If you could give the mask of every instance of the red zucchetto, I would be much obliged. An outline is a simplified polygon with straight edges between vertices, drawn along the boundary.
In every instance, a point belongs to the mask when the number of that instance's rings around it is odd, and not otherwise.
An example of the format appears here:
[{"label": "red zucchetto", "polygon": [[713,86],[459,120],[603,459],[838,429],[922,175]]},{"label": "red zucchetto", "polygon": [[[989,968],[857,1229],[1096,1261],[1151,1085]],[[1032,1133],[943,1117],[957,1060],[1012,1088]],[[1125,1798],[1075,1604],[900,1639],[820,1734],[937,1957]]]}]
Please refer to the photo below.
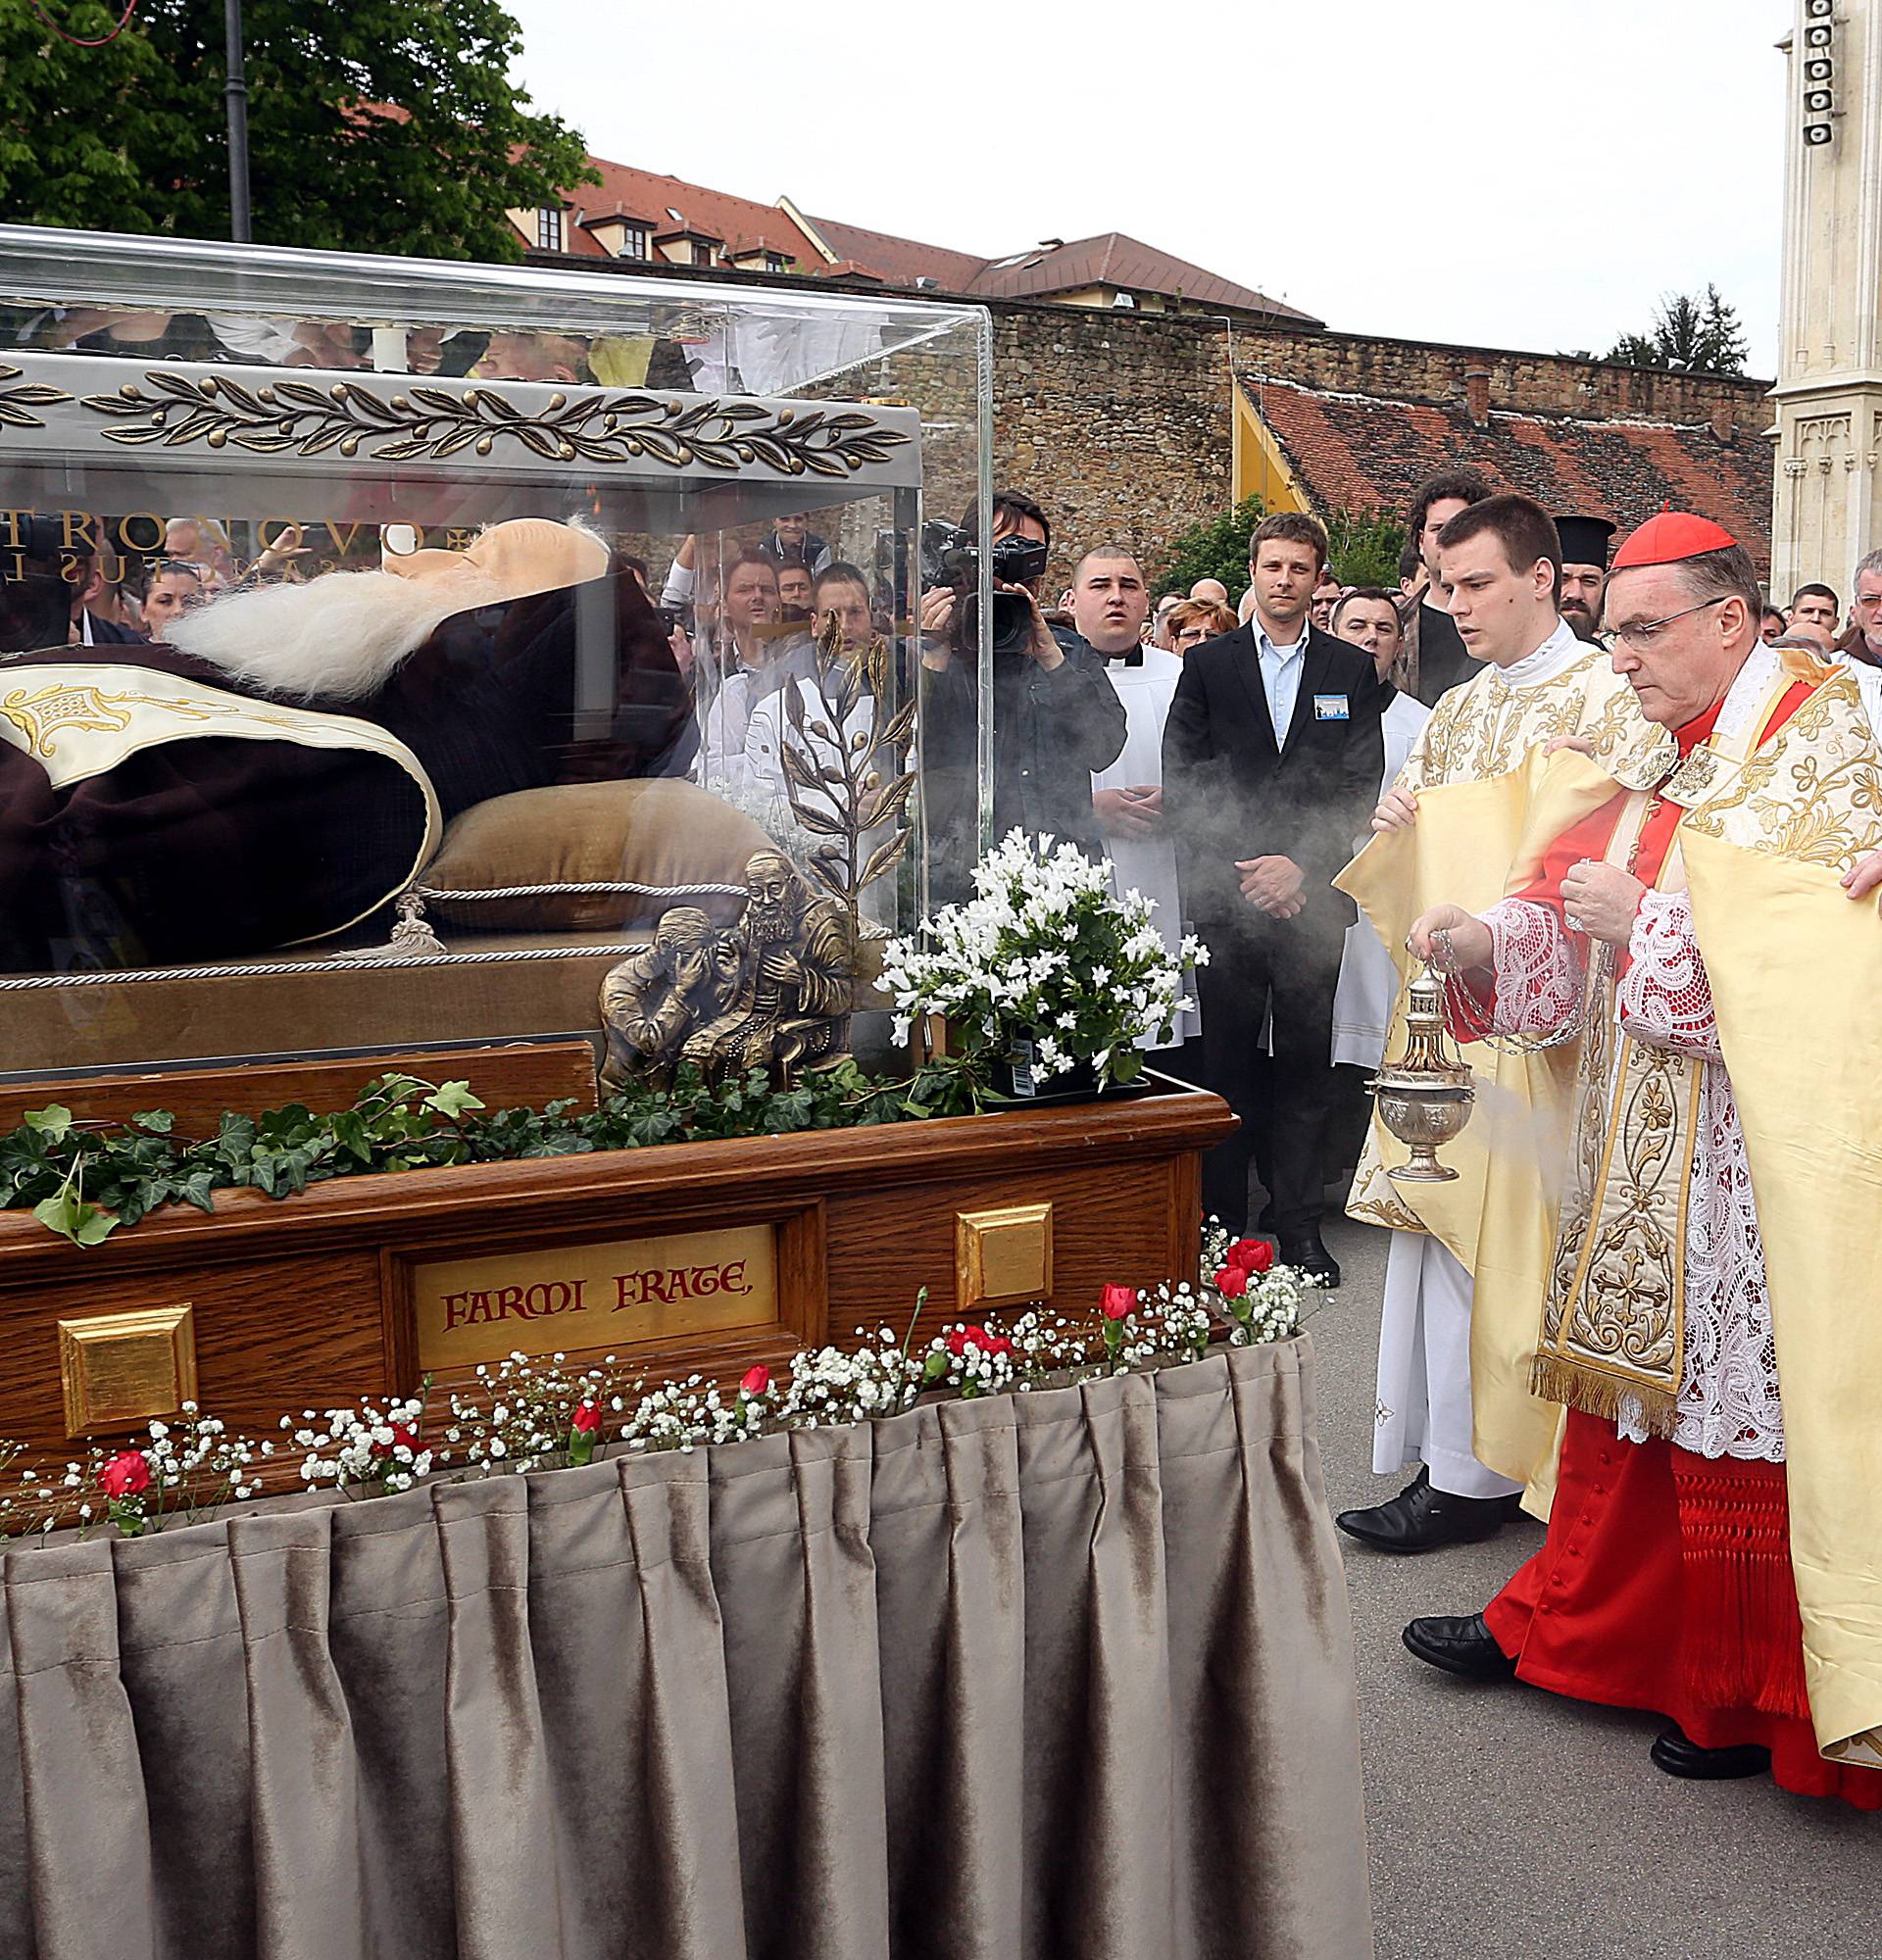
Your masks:
[{"label": "red zucchetto", "polygon": [[1690,514],[1664,511],[1642,523],[1623,542],[1613,557],[1610,570],[1617,571],[1624,568],[1674,563],[1736,547],[1737,540],[1713,521]]}]

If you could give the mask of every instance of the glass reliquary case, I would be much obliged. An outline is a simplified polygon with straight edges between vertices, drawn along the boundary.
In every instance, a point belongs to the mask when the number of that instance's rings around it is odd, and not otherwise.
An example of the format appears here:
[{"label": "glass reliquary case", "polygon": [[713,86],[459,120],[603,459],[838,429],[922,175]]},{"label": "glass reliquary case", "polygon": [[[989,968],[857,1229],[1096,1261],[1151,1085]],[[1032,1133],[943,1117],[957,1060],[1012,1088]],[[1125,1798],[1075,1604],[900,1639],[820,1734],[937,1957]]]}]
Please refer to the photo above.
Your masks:
[{"label": "glass reliquary case", "polygon": [[[0,1077],[598,1032],[601,987],[625,985],[638,1039],[654,1066],[746,972],[792,973],[793,1002],[852,1016],[855,1052],[869,1050],[868,947],[961,891],[984,834],[987,647],[962,641],[976,709],[964,727],[931,726],[915,703],[921,519],[988,510],[987,318],[978,309],[856,295],[0,228]],[[797,935],[790,967],[769,963],[752,929],[788,916]]]}]

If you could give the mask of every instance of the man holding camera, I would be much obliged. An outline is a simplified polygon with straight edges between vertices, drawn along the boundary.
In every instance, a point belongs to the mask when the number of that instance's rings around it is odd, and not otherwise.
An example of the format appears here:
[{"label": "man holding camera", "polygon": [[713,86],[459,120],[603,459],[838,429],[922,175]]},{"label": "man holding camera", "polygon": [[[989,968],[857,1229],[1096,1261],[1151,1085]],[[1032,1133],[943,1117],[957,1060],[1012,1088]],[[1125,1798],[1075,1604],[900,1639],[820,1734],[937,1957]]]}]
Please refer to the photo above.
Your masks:
[{"label": "man holding camera", "polygon": [[[1339,1270],[1322,1244],[1324,1134],[1334,1092],[1330,1023],[1345,930],[1357,915],[1351,902],[1330,889],[1376,798],[1383,762],[1381,717],[1390,696],[1367,654],[1311,626],[1308,612],[1326,565],[1326,533],[1312,517],[1290,512],[1265,517],[1251,541],[1252,616],[1235,631],[1198,646],[1185,657],[1164,729],[1163,808],[1175,839],[1186,908],[1213,956],[1200,974],[1205,1080],[1234,1107],[1243,1127],[1204,1158],[1204,1203],[1234,1236],[1246,1231],[1251,1158],[1266,1184],[1281,1258],[1338,1285]],[[1262,1054],[1263,1021],[1271,1016],[1271,1050]]]},{"label": "man holding camera", "polygon": [[[1048,624],[1037,597],[1050,553],[1050,525],[1041,507],[1021,493],[1000,492],[993,502],[993,718],[992,833],[997,839],[1015,828],[1073,841],[1094,858],[1103,853],[1092,805],[1091,775],[1113,763],[1124,746],[1127,717],[1098,657],[1075,632]],[[977,624],[971,591],[979,576],[970,548],[957,546],[945,555],[953,585],[932,584],[921,603],[923,757],[930,826],[930,899],[936,905],[966,897],[978,854],[974,766],[978,739]],[[976,532],[977,509],[968,509],[961,529]]]}]

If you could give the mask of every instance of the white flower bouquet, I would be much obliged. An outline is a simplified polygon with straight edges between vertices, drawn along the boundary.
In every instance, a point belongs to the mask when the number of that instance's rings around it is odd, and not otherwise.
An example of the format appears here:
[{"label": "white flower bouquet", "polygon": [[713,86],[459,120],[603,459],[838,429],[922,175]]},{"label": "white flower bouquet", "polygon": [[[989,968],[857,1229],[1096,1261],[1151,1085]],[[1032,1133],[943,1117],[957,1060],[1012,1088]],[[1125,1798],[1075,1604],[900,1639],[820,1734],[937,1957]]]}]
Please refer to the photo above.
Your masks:
[{"label": "white flower bouquet", "polygon": [[1109,864],[1091,862],[1074,845],[1014,831],[974,869],[975,898],[944,908],[923,927],[924,941],[905,935],[884,945],[879,989],[894,999],[897,1040],[905,1040],[916,1016],[944,1015],[966,1053],[996,1058],[1023,1055],[1035,1084],[1065,1076],[1080,1062],[1092,1066],[1098,1086],[1131,1081],[1143,1067],[1138,1038],[1151,1033],[1167,1040],[1177,1013],[1191,1004],[1182,995],[1186,969],[1208,962],[1207,948],[1187,937],[1173,957],[1150,918],[1155,903],[1132,890],[1119,900],[1111,896]]}]

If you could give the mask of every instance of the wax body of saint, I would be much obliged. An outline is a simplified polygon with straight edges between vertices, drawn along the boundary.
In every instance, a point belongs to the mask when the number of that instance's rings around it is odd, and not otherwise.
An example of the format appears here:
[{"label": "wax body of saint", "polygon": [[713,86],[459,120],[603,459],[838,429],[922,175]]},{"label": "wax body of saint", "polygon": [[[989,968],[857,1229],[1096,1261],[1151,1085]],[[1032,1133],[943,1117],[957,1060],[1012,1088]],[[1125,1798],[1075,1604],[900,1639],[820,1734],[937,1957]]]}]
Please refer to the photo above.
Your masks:
[{"label": "wax body of saint", "polygon": [[[1680,770],[1656,793],[1621,793],[1560,837],[1531,883],[1481,915],[1492,931],[1494,986],[1460,1020],[1459,1033],[1486,1024],[1507,1035],[1546,1035],[1582,1009],[1591,1032],[1582,1066],[1581,1120],[1535,1373],[1538,1392],[1569,1403],[1548,1542],[1484,1612],[1489,1631],[1531,1684],[1587,1700],[1668,1713],[1699,1746],[1764,1745],[1784,1787],[1882,1809],[1872,1738],[1813,1732],[1786,1500],[1787,1431],[1812,1419],[1780,1396],[1774,1307],[1748,1154],[1684,879],[1681,826],[1705,817],[1707,791],[1729,811],[1735,761],[1787,727],[1818,691],[1755,652],[1721,706],[1677,732],[1680,757],[1727,758],[1726,770]],[[1649,890],[1610,980],[1587,981],[1587,944],[1565,924],[1560,886],[1575,863],[1605,860],[1630,867]],[[1630,1228],[1641,1219],[1670,1247],[1664,1269],[1628,1262]],[[1867,736],[1851,684],[1830,706]]]},{"label": "wax body of saint", "polygon": [[[1106,659],[1105,671],[1126,712],[1125,745],[1115,760],[1091,776],[1093,791],[1161,786],[1164,725],[1182,666],[1181,658],[1158,647],[1141,648],[1141,663],[1133,665],[1121,659]],[[1102,846],[1111,866],[1113,896],[1121,897],[1133,889],[1154,902],[1152,922],[1172,954],[1183,936],[1183,917],[1174,844],[1166,828],[1153,836],[1134,838],[1106,835]],[[1201,1031],[1200,1011],[1193,1005],[1178,1015],[1168,1041],[1150,1030],[1138,1042],[1145,1049],[1175,1047]]]},{"label": "wax body of saint", "polygon": [[[1385,1174],[1409,1152],[1374,1119],[1348,1208],[1352,1216],[1391,1228],[1375,1408],[1374,1472],[1391,1475],[1414,1458],[1427,1464],[1435,1489],[1473,1499],[1507,1494],[1548,1472],[1557,1419],[1528,1393],[1535,1302],[1554,1244],[1557,1171],[1537,1140],[1563,1127],[1572,1048],[1541,1055],[1503,1054],[1474,1039],[1463,1047],[1463,1059],[1498,1090],[1444,1156],[1460,1177],[1446,1186],[1403,1186]],[[1586,804],[1563,803],[1542,751],[1551,740],[1578,734],[1613,757],[1632,756],[1656,738],[1603,652],[1583,645],[1563,623],[1531,656],[1508,668],[1487,667],[1440,701],[1397,780],[1419,795],[1418,820],[1409,829],[1377,837],[1337,882],[1354,897],[1402,978],[1413,971],[1403,942],[1411,921],[1436,898],[1469,891],[1482,906],[1501,896],[1530,838],[1546,836]],[[1402,1044],[1402,1000],[1385,1043],[1388,1054]],[[1487,1267],[1491,1284],[1473,1289],[1472,1275]]]}]

